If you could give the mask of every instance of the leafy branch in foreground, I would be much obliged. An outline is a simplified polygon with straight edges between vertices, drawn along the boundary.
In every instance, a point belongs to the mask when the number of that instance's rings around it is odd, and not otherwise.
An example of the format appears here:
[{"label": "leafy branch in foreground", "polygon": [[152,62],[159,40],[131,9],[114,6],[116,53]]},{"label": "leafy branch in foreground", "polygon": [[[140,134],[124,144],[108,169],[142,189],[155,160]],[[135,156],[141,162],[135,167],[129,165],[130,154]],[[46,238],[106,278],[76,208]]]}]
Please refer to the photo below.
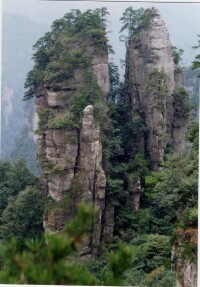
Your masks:
[{"label": "leafy branch in foreground", "polygon": [[9,244],[1,247],[4,260],[4,265],[3,269],[0,273],[0,283],[19,284],[28,284],[81,285],[122,285],[123,281],[124,273],[130,266],[133,253],[132,249],[128,246],[120,245],[118,253],[110,253],[108,256],[108,269],[104,282],[99,281],[94,275],[90,273],[84,265],[73,260],[74,252],[78,251],[78,250],[83,243],[91,226],[91,222],[93,211],[92,206],[81,204],[76,218],[67,225],[63,234],[46,234],[46,243],[44,238],[26,242],[26,249],[21,253],[17,253],[17,243],[15,239],[11,240]]}]

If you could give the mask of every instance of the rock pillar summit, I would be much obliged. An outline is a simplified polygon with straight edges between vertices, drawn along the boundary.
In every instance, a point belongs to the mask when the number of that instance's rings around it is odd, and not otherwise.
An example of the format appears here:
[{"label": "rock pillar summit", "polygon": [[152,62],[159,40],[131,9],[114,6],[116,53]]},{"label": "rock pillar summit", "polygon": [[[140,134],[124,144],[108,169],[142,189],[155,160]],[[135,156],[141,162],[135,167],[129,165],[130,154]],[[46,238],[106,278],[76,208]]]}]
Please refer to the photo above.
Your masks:
[{"label": "rock pillar summit", "polygon": [[179,94],[183,93],[183,75],[181,70],[178,65],[174,63],[172,52],[172,46],[170,42],[168,30],[158,11],[154,8],[150,9],[146,9],[144,13],[150,18],[148,27],[138,29],[137,34],[130,38],[128,44],[126,58],[125,85],[125,102],[129,111],[129,120],[134,122],[134,118],[139,116],[144,120],[147,130],[144,134],[140,136],[140,151],[149,155],[152,167],[155,171],[162,165],[165,149],[169,146],[173,147],[175,151],[180,152],[184,150],[186,146],[185,134],[187,129],[188,118],[186,113],[180,113],[181,105],[181,100],[179,100]]}]

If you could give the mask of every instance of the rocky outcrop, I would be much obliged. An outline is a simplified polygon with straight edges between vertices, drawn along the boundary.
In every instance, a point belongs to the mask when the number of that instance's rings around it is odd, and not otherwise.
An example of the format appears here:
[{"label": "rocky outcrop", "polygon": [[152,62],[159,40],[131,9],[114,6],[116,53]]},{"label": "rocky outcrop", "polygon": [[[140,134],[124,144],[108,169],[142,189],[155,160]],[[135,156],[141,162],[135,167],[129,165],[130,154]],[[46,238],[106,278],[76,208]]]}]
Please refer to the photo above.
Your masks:
[{"label": "rocky outcrop", "polygon": [[79,193],[78,200],[81,201],[86,201],[93,202],[95,210],[95,222],[93,227],[92,236],[93,249],[100,245],[100,241],[102,225],[102,215],[105,209],[105,195],[106,179],[105,174],[102,168],[102,146],[100,140],[100,131],[99,126],[95,126],[93,114],[93,107],[89,104],[84,110],[81,133],[80,134],[80,146],[79,155],[80,153],[79,162],[79,169],[76,175],[76,184],[79,183],[81,187],[81,192]]},{"label": "rocky outcrop", "polygon": [[193,260],[185,259],[181,258],[181,257],[176,249],[175,244],[172,249],[171,261],[172,263],[172,270],[176,272],[176,287],[197,287],[197,262],[196,262]]},{"label": "rocky outcrop", "polygon": [[[127,121],[131,123],[137,129],[137,133],[132,150],[133,158],[140,154],[150,161],[150,169],[157,170],[161,167],[164,160],[164,155],[168,148],[173,148],[175,152],[182,152],[187,146],[186,135],[188,123],[189,111],[189,98],[187,93],[184,89],[184,82],[183,73],[179,66],[173,62],[172,47],[170,42],[168,30],[158,11],[153,8],[144,10],[144,15],[149,18],[149,23],[147,27],[140,27],[136,33],[129,40],[127,49],[126,58],[125,84],[124,93],[125,103],[128,114]],[[133,211],[137,211],[139,208],[141,192],[140,177],[136,175],[136,178],[127,178],[127,186],[129,193],[127,200],[127,204]]]},{"label": "rocky outcrop", "polygon": [[176,268],[177,276],[176,283],[176,287],[197,287],[197,264],[193,263],[192,263],[189,261],[184,261],[180,259],[180,261],[178,261],[177,270]]},{"label": "rocky outcrop", "polygon": [[[103,97],[102,102],[104,102],[109,91],[108,59],[107,52],[95,54],[95,50],[92,46],[86,45],[85,50],[85,56],[90,52],[90,66],[87,71],[82,68],[74,68],[72,77],[67,78],[63,81],[54,83],[48,81],[42,86],[37,87],[35,95],[36,97],[35,105],[39,118],[38,127],[39,131],[38,142],[38,154],[43,172],[42,177],[42,184],[48,199],[47,210],[44,216],[44,228],[46,232],[62,232],[65,223],[75,216],[79,203],[83,201],[91,203],[94,207],[93,223],[91,227],[91,233],[85,242],[81,254],[85,256],[92,253],[96,253],[98,248],[101,243],[103,229],[102,222],[105,210],[105,194],[106,178],[102,166],[102,147],[100,135],[100,127],[98,122],[95,118],[95,113],[94,106],[86,102],[81,112],[82,116],[76,119],[72,110],[79,105],[79,101],[76,102],[77,95],[81,97],[86,89],[86,74],[90,76],[92,80],[100,88]],[[72,52],[77,48],[75,44],[68,49]]]},{"label": "rocky outcrop", "polygon": [[130,207],[133,212],[135,212],[139,210],[140,203],[141,191],[141,185],[140,178],[136,179],[135,178],[131,178],[131,176],[129,176],[128,181],[128,187],[129,197],[128,197],[126,205]]},{"label": "rocky outcrop", "polygon": [[135,116],[139,116],[144,119],[147,130],[146,134],[141,137],[140,141],[146,154],[149,154],[152,168],[156,171],[162,164],[164,155],[167,145],[172,145],[176,151],[181,151],[186,147],[185,134],[187,127],[187,117],[177,114],[175,100],[173,94],[183,86],[183,74],[179,67],[175,66],[172,56],[171,44],[169,38],[169,34],[166,25],[155,8],[145,10],[146,15],[150,15],[151,20],[149,25],[146,29],[141,28],[136,36],[131,38],[129,41],[126,58],[125,89],[125,102],[129,109],[129,120],[133,121]]}]

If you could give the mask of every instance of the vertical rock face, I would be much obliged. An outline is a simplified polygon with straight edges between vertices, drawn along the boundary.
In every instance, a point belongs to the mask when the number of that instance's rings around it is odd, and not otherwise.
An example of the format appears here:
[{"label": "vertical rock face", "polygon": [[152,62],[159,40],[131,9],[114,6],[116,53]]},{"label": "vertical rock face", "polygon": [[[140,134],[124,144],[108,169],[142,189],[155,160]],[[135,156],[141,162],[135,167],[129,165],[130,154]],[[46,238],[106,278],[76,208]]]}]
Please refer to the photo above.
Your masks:
[{"label": "vertical rock face", "polygon": [[[132,107],[132,116],[134,117],[137,113],[134,109],[135,104],[143,109],[145,118],[146,125],[148,129],[147,147],[147,151],[150,155],[152,166],[155,170],[159,167],[163,160],[164,151],[166,144],[166,139],[163,138],[167,132],[166,127],[166,121],[172,118],[172,94],[174,90],[175,83],[174,78],[174,69],[175,71],[171,50],[171,45],[169,41],[169,35],[166,27],[157,10],[153,9],[147,12],[152,14],[151,23],[147,29],[141,29],[139,36],[130,40],[128,49],[126,62],[129,63],[126,73],[127,86],[131,82],[131,90],[129,90],[126,97],[130,98],[130,103]],[[166,108],[171,105],[171,108]]]},{"label": "vertical rock face", "polygon": [[129,176],[128,181],[128,186],[129,196],[127,202],[127,206],[128,206],[133,210],[131,211],[135,212],[139,210],[140,201],[141,191],[141,183],[139,177],[138,180],[134,179],[131,179]]},{"label": "vertical rock face", "polygon": [[[44,227],[46,232],[55,232],[62,231],[65,223],[75,215],[77,210],[78,204],[83,201],[92,203],[96,211],[91,229],[90,237],[85,244],[84,255],[92,252],[95,253],[101,241],[102,225],[102,217],[105,207],[105,193],[106,179],[105,174],[102,168],[102,146],[100,138],[100,127],[95,118],[95,111],[93,105],[85,104],[79,124],[75,125],[62,125],[69,115],[74,104],[78,92],[81,97],[81,90],[85,83],[85,70],[76,68],[73,72],[73,77],[67,79],[61,83],[49,83],[42,87],[37,88],[36,93],[36,111],[39,116],[39,127],[43,126],[43,130],[38,137],[38,153],[43,171],[42,180],[43,186],[48,198],[48,205],[47,210],[44,216]],[[88,49],[92,56],[90,70],[97,84],[102,91],[102,95],[105,99],[109,91],[108,58],[107,53],[100,53],[95,55],[93,47],[88,46],[86,50]],[[71,49],[73,53],[73,47]]]},{"label": "vertical rock face", "polygon": [[86,201],[93,202],[96,212],[96,218],[92,236],[93,236],[93,246],[94,248],[100,245],[100,240],[102,225],[102,215],[105,208],[105,195],[106,179],[105,174],[102,168],[102,146],[100,140],[100,131],[99,127],[95,125],[93,114],[93,106],[89,105],[84,110],[84,114],[82,123],[82,127],[80,137],[80,160],[80,169],[76,175],[76,179],[79,183],[81,187],[81,192],[79,198],[80,201]]},{"label": "vertical rock face", "polygon": [[172,268],[175,272],[176,270],[176,287],[196,287],[197,285],[197,265],[195,261],[193,260],[194,262],[188,259],[182,259],[180,255],[178,253],[176,249],[175,244],[172,249],[172,257],[171,255]]},{"label": "vertical rock face", "polygon": [[197,285],[197,265],[188,261],[183,261],[180,259],[177,264],[176,272],[178,272],[178,274],[176,282],[176,287],[196,287]]},{"label": "vertical rock face", "polygon": [[127,51],[126,60],[127,65],[125,76],[125,101],[130,110],[130,121],[133,121],[134,117],[139,114],[144,119],[148,131],[145,136],[141,139],[141,145],[146,153],[150,155],[151,164],[153,169],[158,169],[162,164],[164,154],[167,144],[172,144],[175,150],[180,151],[185,148],[185,133],[187,126],[187,120],[176,113],[176,107],[173,95],[176,90],[183,86],[183,77],[181,71],[173,62],[171,45],[167,28],[156,9],[152,8],[145,11],[151,18],[151,22],[145,30],[141,28],[138,35],[130,39]]},{"label": "vertical rock face", "polygon": [[[140,27],[137,33],[132,36],[128,43],[126,58],[125,85],[124,94],[128,115],[127,120],[133,124],[138,123],[138,133],[135,140],[136,144],[133,148],[133,154],[136,156],[138,152],[150,160],[151,169],[158,170],[162,165],[164,158],[164,154],[168,147],[172,148],[177,152],[181,152],[187,147],[186,134],[188,123],[189,105],[188,96],[184,88],[183,74],[179,66],[175,64],[172,55],[172,48],[167,27],[155,8],[145,10],[145,15],[151,18],[148,27]],[[141,188],[140,187],[140,178],[139,177],[134,180],[127,179],[129,195],[126,205],[131,206],[132,210],[136,211],[139,209]],[[139,126],[143,124],[147,128],[144,130],[140,130]]]}]

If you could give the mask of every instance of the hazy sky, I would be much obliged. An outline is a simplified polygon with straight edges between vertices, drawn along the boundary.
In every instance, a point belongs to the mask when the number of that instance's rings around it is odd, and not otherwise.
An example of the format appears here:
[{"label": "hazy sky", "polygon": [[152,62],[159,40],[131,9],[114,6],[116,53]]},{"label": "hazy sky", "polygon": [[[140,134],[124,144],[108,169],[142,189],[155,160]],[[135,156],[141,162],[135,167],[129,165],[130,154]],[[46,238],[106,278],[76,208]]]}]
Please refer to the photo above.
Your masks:
[{"label": "hazy sky", "polygon": [[115,60],[119,63],[119,58],[124,58],[125,51],[124,44],[118,42],[119,36],[120,24],[119,20],[126,7],[131,6],[135,7],[136,9],[140,7],[151,7],[153,6],[159,9],[162,17],[168,27],[172,44],[185,50],[183,57],[183,64],[189,65],[194,58],[197,52],[190,48],[197,43],[197,34],[200,34],[200,3],[191,4],[193,3],[182,3],[178,4],[172,3],[168,4],[164,3],[144,3],[140,2],[136,3],[126,3],[122,1],[118,3],[99,2],[87,1],[51,1],[29,0],[3,0],[3,13],[11,13],[21,15],[25,15],[35,21],[50,25],[54,20],[61,17],[71,9],[78,9],[83,10],[106,6],[111,14],[109,18],[110,21],[108,29],[112,31],[109,35],[110,40],[116,53]]}]

